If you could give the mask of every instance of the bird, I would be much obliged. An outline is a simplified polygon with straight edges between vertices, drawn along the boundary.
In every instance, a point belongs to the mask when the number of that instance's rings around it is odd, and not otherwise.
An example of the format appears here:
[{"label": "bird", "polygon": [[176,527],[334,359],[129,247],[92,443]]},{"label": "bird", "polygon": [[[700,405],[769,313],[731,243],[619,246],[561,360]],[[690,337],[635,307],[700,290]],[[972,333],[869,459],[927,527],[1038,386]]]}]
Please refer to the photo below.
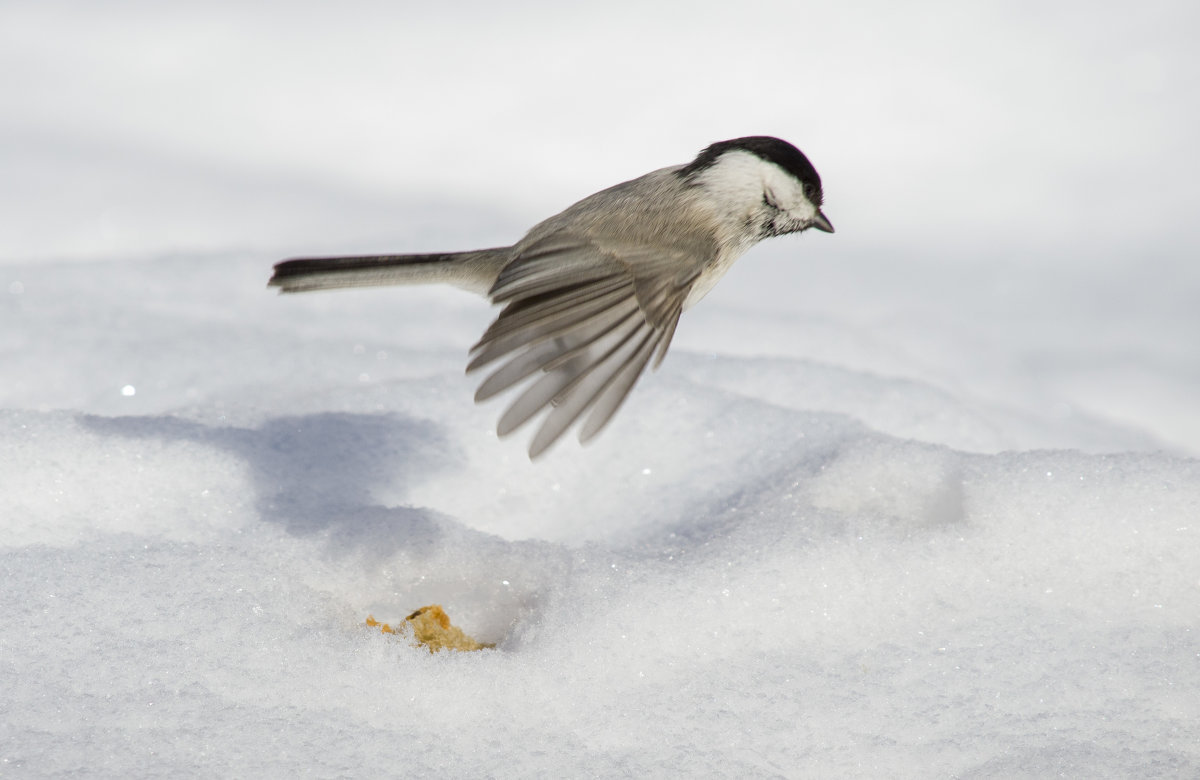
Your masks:
[{"label": "bird", "polygon": [[276,263],[268,285],[286,293],[355,287],[445,282],[485,296],[503,308],[469,352],[468,375],[493,366],[476,391],[475,402],[483,402],[523,383],[524,387],[498,419],[497,434],[503,438],[545,411],[527,452],[535,460],[577,422],[579,442],[588,443],[609,423],[650,361],[656,370],[664,359],[682,312],[701,299],[746,251],[763,239],[808,230],[835,232],[822,210],[824,192],[817,170],[796,146],[773,136],[749,136],[712,143],[688,163],[662,168],[590,195],[534,226],[512,246],[447,253],[295,258]]}]

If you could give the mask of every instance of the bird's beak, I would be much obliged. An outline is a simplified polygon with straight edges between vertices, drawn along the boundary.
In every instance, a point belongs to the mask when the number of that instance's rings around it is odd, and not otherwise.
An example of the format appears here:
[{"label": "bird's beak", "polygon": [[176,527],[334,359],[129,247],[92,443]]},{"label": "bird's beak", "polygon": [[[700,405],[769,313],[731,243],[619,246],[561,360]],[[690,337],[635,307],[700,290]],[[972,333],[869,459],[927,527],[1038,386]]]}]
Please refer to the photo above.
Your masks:
[{"label": "bird's beak", "polygon": [[827,233],[833,233],[836,231],[828,219],[819,209],[810,226]]}]

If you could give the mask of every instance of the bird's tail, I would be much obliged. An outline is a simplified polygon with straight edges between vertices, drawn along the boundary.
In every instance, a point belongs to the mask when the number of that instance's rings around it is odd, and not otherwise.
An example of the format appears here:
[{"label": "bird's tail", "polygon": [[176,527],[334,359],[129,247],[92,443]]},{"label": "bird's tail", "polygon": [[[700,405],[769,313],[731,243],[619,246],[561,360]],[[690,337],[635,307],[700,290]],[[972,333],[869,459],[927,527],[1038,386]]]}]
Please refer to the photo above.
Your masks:
[{"label": "bird's tail", "polygon": [[505,247],[459,253],[308,258],[291,259],[275,264],[273,275],[268,283],[286,293],[342,288],[434,283],[447,283],[485,295],[511,257],[510,249]]}]

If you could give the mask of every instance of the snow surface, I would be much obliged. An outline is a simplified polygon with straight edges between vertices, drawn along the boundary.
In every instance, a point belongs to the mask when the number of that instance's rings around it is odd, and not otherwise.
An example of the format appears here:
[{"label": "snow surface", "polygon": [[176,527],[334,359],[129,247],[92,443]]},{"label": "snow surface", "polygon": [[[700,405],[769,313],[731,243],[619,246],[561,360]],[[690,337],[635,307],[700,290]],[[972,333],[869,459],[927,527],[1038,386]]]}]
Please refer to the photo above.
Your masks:
[{"label": "snow surface", "polygon": [[[1200,761],[1200,236],[1195,226],[1198,122],[1195,5],[997,4],[610,4],[590,18],[547,4],[273,4],[12,3],[0,7],[0,167],[0,366],[0,776],[333,776],[1197,777]],[[264,289],[272,262],[295,253],[456,249],[510,242],[532,223],[596,188],[690,156],[712,140],[766,131],[798,142],[823,174],[836,234],[784,238],[759,246],[682,322],[671,353],[593,446],[566,440],[535,465],[524,456],[526,433],[501,441],[492,433],[501,404],[473,405],[464,354],[494,314],[484,302],[448,288],[396,289],[279,297]],[[391,622],[430,602],[496,651],[431,655],[362,625],[368,613]]]}]

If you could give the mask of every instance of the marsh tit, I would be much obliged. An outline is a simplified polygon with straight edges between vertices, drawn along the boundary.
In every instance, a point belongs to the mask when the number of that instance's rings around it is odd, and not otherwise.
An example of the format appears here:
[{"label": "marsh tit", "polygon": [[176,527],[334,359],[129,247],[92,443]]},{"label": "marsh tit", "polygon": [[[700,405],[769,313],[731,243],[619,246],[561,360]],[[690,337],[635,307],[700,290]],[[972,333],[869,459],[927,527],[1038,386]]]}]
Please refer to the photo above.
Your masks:
[{"label": "marsh tit", "polygon": [[446,282],[484,295],[504,308],[471,351],[467,373],[497,365],[480,385],[474,399],[482,402],[524,382],[525,387],[499,419],[497,433],[504,437],[544,410],[548,410],[528,448],[535,459],[579,419],[579,441],[588,442],[610,421],[649,362],[656,368],[664,358],[682,311],[703,297],[738,258],[761,239],[815,228],[831,234],[835,230],[821,210],[823,196],[820,176],[804,154],[789,143],[773,137],[753,136],[713,143],[689,163],[660,169],[596,193],[538,224],[513,246],[444,254],[396,255],[291,259],[277,264],[269,284],[286,293],[348,287]]}]

